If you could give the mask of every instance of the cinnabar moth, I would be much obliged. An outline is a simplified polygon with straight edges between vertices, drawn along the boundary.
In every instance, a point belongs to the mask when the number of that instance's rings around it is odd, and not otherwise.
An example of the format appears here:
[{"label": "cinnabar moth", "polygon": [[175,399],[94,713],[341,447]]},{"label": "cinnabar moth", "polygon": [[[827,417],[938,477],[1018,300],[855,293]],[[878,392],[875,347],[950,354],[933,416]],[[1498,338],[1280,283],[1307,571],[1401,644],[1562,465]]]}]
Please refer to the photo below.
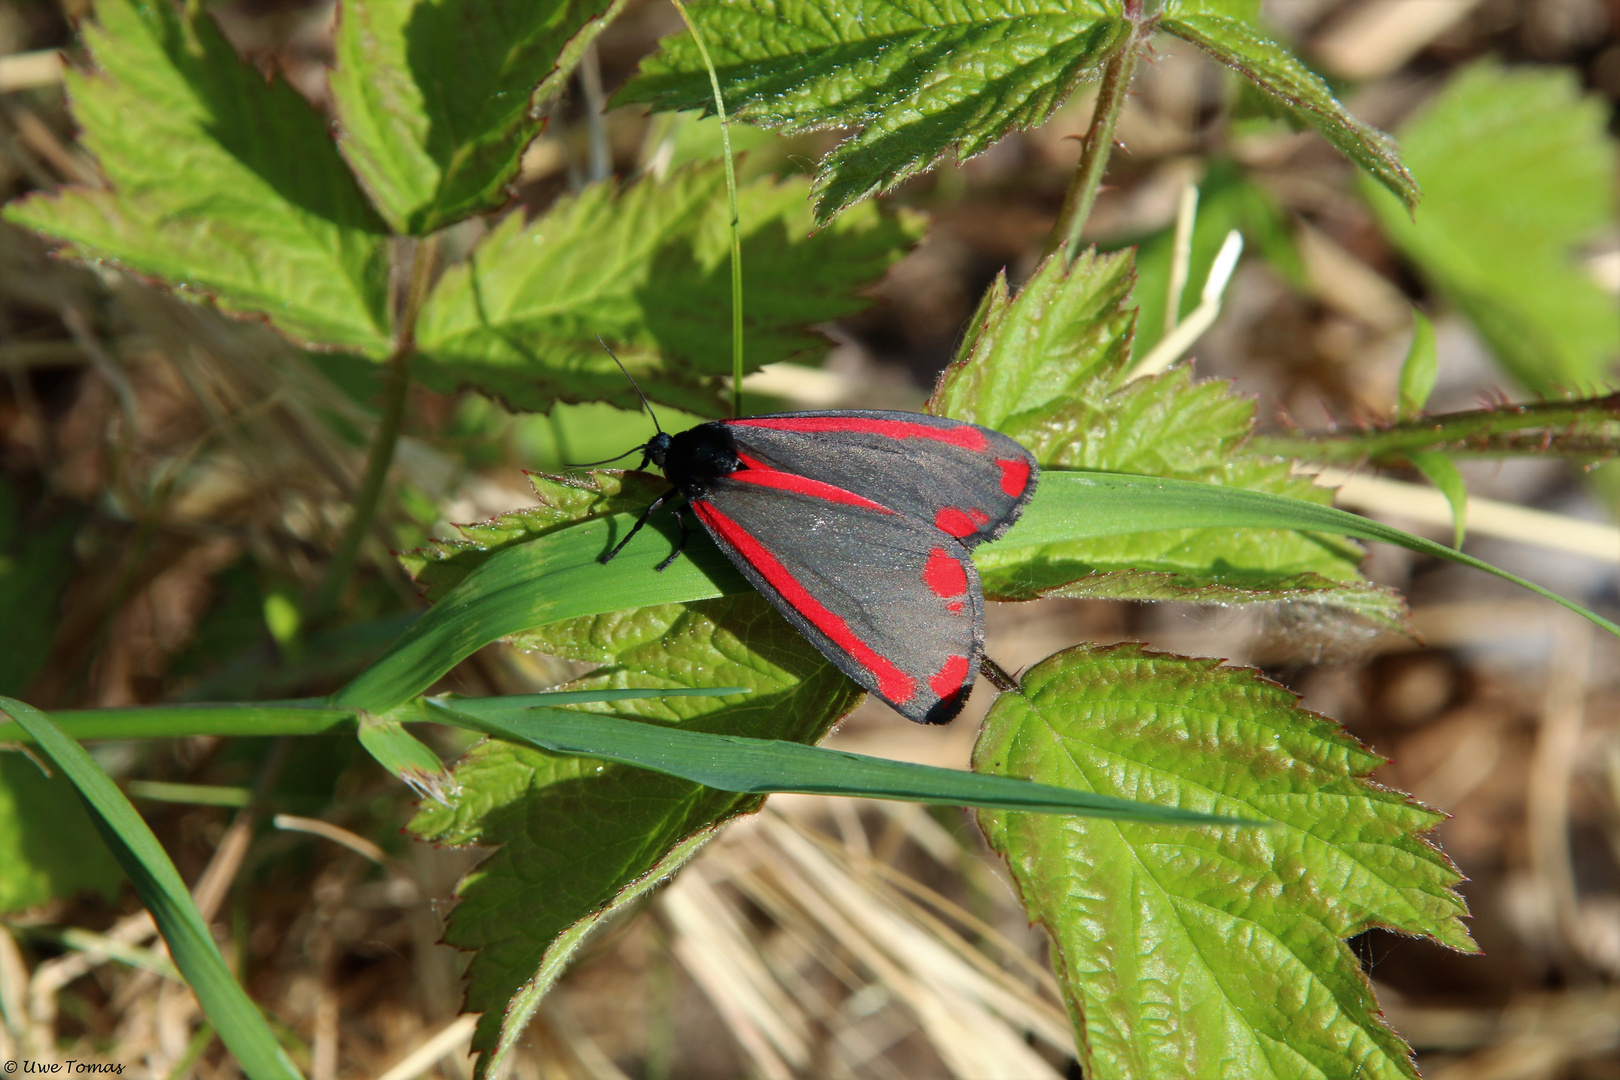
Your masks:
[{"label": "cinnabar moth", "polygon": [[[984,596],[969,549],[1002,534],[1015,521],[1035,489],[1039,470],[1029,451],[1001,433],[972,424],[915,413],[860,410],[776,414],[709,422],[672,436],[661,430],[637,451],[663,471],[673,488],[650,504],[626,536],[599,560],[610,561],[668,499],[681,495],[705,529],[749,581],[838,668],[912,721],[934,724],[953,720],[966,700],[983,656]],[[681,542],[658,569],[673,563],[686,539],[685,508],[681,508]]]}]

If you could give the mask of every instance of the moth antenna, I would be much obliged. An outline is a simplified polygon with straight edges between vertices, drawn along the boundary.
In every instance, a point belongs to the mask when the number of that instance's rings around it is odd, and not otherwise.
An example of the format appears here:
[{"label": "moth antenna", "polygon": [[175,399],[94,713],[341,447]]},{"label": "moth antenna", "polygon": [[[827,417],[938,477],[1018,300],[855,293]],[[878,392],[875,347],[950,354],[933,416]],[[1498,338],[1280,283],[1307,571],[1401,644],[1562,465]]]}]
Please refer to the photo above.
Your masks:
[{"label": "moth antenna", "polygon": [[[653,421],[659,434],[663,433],[660,425],[647,397],[619,359],[598,333],[596,340],[620,369],[637,393],[641,400],[644,407]],[[620,457],[636,452],[633,450]],[[616,458],[607,460],[619,460]]]},{"label": "moth antenna", "polygon": [[562,463],[567,467],[590,467],[614,462],[646,449],[646,444],[643,444],[612,458],[586,463]]}]

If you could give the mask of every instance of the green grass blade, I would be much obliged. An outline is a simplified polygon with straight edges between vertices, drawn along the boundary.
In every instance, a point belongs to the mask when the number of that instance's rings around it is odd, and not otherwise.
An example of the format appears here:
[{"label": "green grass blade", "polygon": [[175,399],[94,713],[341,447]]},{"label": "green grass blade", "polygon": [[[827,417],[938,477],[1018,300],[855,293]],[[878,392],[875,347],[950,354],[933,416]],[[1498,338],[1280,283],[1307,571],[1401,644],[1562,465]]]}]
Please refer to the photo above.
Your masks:
[{"label": "green grass blade", "polygon": [[1568,609],[1618,637],[1620,626],[1557,593],[1468,555],[1376,521],[1335,508],[1258,491],[1179,480],[1110,473],[1043,472],[1040,490],[1021,520],[1000,543],[1016,546],[1036,545],[1083,536],[1103,536],[1158,529],[1209,527],[1286,528],[1390,543],[1477,569],[1521,586]]},{"label": "green grass blade", "polygon": [[698,545],[659,574],[650,571],[670,551],[673,523],[663,520],[644,530],[609,565],[596,562],[634,520],[627,514],[604,519],[593,519],[496,552],[419,619],[382,658],[332,697],[332,704],[383,712],[422,692],[459,661],[489,642],[560,619],[707,598],[748,590],[747,584],[713,544]]},{"label": "green grass blade", "polygon": [[429,699],[429,703],[477,717],[519,715],[531,709],[572,704],[678,697],[720,697],[753,692],[750,687],[700,687],[692,688],[672,687],[657,689],[650,688],[602,689],[544,692],[526,695],[513,695],[484,698],[460,698],[448,696]]},{"label": "green grass blade", "polygon": [[[601,715],[535,707],[522,715],[456,714],[484,732],[558,753],[608,759],[683,778],[725,791],[754,794],[784,792],[871,797],[884,799],[1179,824],[1243,824],[1239,820],[1104,796],[1026,781],[882,759],[793,742],[706,733]],[[445,714],[457,711],[438,705]]]},{"label": "green grass blade", "polygon": [[180,876],[150,828],[91,756],[42,712],[12,698],[0,697],[0,706],[33,737],[35,743],[74,783],[104,838],[133,883],[166,942],[174,962],[197,997],[202,1009],[250,1080],[296,1080],[301,1073],[277,1043],[262,1015],[232,976]]},{"label": "green grass blade", "polygon": [[[193,736],[267,736],[320,734],[354,724],[356,709],[332,707],[320,699],[306,701],[228,704],[173,705],[85,710],[67,710],[53,714],[53,722],[69,737],[78,741],[120,739],[175,738]],[[31,732],[16,722],[0,721],[0,742],[34,742]]]},{"label": "green grass blade", "polygon": [[[213,703],[57,711],[51,717],[67,736],[79,741],[209,736],[232,737],[317,735],[354,726],[360,710],[329,706],[322,698],[302,701],[254,703]],[[548,692],[483,699],[444,698],[445,702],[470,711],[486,708],[502,712],[544,706],[686,696],[724,696],[750,692],[748,687],[678,688],[606,689]],[[17,722],[0,719],[0,742],[33,743],[33,736]]]},{"label": "green grass blade", "polygon": [[251,789],[247,787],[212,785],[139,780],[131,780],[128,784],[128,794],[133,798],[190,805],[207,805],[239,808],[247,806],[252,800]]},{"label": "green grass blade", "polygon": [[[362,746],[380,766],[416,791],[429,797],[442,798],[442,789],[451,783],[450,775],[437,753],[406,730],[396,714],[380,716],[367,713],[361,716],[357,728],[358,739]],[[411,719],[418,718],[412,705],[401,710]]]}]

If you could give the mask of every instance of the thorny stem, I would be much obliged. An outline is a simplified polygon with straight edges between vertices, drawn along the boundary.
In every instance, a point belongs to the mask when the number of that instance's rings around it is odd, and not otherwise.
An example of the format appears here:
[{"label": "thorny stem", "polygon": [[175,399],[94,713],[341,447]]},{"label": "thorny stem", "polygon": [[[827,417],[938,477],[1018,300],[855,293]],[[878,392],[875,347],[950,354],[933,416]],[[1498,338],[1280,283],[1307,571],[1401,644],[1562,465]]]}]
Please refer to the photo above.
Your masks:
[{"label": "thorny stem", "polygon": [[393,345],[388,360],[381,415],[368,454],[366,470],[354,501],[353,513],[336,548],[331,561],[306,610],[306,622],[319,622],[335,611],[343,590],[352,576],[362,546],[374,520],[397,444],[410,386],[410,362],[415,349],[414,328],[427,291],[437,249],[437,236],[416,243],[412,258],[411,275],[403,306],[397,319]]},{"label": "thorny stem", "polygon": [[1257,437],[1249,444],[1254,451],[1326,464],[1349,465],[1365,462],[1390,466],[1408,464],[1412,454],[1431,450],[1466,456],[1500,456],[1530,454],[1609,458],[1620,454],[1620,393],[1597,398],[1504,406],[1417,418],[1367,430],[1326,434],[1276,434]]},{"label": "thorny stem", "polygon": [[1066,195],[1056,224],[1047,242],[1046,255],[1066,244],[1066,260],[1071,263],[1079,252],[1081,235],[1093,206],[1111,155],[1116,127],[1126,99],[1144,37],[1141,0],[1127,0],[1123,14],[1133,27],[1128,38],[1106,64],[1101,79],[1096,106],[1080,159]]}]

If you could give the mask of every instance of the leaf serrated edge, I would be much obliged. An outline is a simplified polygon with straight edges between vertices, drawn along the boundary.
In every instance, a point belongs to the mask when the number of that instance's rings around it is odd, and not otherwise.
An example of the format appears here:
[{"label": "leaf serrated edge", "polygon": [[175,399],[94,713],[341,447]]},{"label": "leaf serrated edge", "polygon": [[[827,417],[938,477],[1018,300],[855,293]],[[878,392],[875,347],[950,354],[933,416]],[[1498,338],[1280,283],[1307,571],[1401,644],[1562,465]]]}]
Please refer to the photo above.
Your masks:
[{"label": "leaf serrated edge", "polygon": [[[1213,13],[1199,12],[1180,17],[1163,17],[1158,24],[1159,28],[1196,46],[1296,112],[1343,152],[1345,148],[1329,132],[1339,128],[1361,147],[1367,159],[1356,163],[1371,173],[1412,212],[1421,198],[1421,188],[1400,158],[1396,141],[1391,135],[1360,120],[1343,107],[1324,80],[1279,44],[1258,34],[1242,22]],[[1293,69],[1294,76],[1326,100],[1328,107],[1291,92],[1266,77],[1257,65],[1241,51],[1231,47],[1231,41],[1241,41],[1244,45],[1272,50]],[[1227,36],[1225,42],[1197,27],[1193,20],[1216,24]]]},{"label": "leaf serrated edge", "polygon": [[[1347,751],[1344,778],[1370,791],[1393,798],[1384,801],[1405,805],[1433,822],[1425,828],[1397,830],[1433,854],[1436,865],[1453,879],[1453,886],[1445,889],[1441,897],[1457,910],[1443,918],[1443,924],[1460,930],[1462,945],[1430,933],[1416,934],[1370,921],[1367,928],[1376,925],[1407,936],[1425,939],[1457,952],[1470,954],[1482,951],[1459,921],[1471,916],[1466,900],[1454,887],[1469,880],[1433,839],[1433,833],[1452,815],[1424,803],[1408,793],[1371,779],[1371,775],[1390,760],[1361,742],[1336,719],[1302,706],[1303,696],[1251,666],[1231,664],[1219,657],[1199,657],[1151,649],[1139,642],[1127,641],[1104,645],[1082,644],[1063,649],[1038,663],[1047,664],[1070,652],[1088,656],[1182,662],[1203,672],[1223,672],[1256,687],[1259,692],[1286,703],[1292,715],[1329,743]],[[1361,770],[1349,764],[1357,759],[1367,764]]]},{"label": "leaf serrated edge", "polygon": [[736,817],[758,808],[742,808],[682,839],[649,871],[624,887],[610,901],[595,912],[580,919],[567,929],[547,948],[535,973],[510,1000],[493,1034],[486,1025],[486,1017],[480,1017],[472,1046],[480,1055],[474,1071],[475,1080],[501,1075],[509,1054],[537,1012],[543,999],[566,968],[569,961],[593,930],[670,878],[706,844],[717,835]]},{"label": "leaf serrated edge", "polygon": [[[1371,775],[1389,760],[1366,746],[1332,718],[1300,706],[1303,696],[1250,667],[1230,664],[1220,658],[1196,657],[1148,649],[1136,641],[1106,645],[1081,644],[1048,657],[1039,663],[1045,664],[1070,651],[1096,656],[1113,654],[1180,661],[1208,671],[1222,670],[1240,675],[1266,692],[1291,698],[1293,713],[1321,732],[1327,741],[1347,744],[1353,758],[1371,759],[1364,772],[1346,768],[1345,778],[1372,792],[1393,796],[1433,820],[1427,828],[1403,830],[1405,835],[1428,851],[1444,874],[1453,879],[1439,897],[1458,910],[1441,918],[1437,933],[1415,933],[1367,918],[1356,934],[1377,928],[1408,938],[1426,940],[1457,953],[1468,955],[1483,952],[1460,921],[1471,916],[1466,900],[1455,888],[1469,880],[1433,839],[1434,831],[1452,815],[1428,806],[1407,793],[1370,779]],[[1062,940],[1042,911],[1029,905],[1022,879],[1007,852],[997,849],[986,821],[991,813],[1005,818],[1019,812],[974,810],[975,823],[1006,866],[1011,884],[1032,925],[1040,925],[1050,942]],[[1415,1052],[1378,1007],[1376,991],[1369,976],[1350,951],[1347,938],[1337,938],[1340,959],[1355,976],[1372,1007],[1366,1015],[1407,1050],[1407,1061],[1411,1074],[1416,1077]],[[1088,1073],[1092,1067],[1088,1026],[1079,1002],[1065,991],[1065,1003],[1070,1012],[1077,1046],[1085,1054],[1084,1063]],[[1055,947],[1049,950],[1049,957],[1064,988],[1074,985],[1067,950]],[[982,727],[972,753],[973,768],[979,768],[980,752],[990,728]],[[1442,932],[1446,929],[1455,930],[1460,938]],[[1007,692],[1024,694],[1022,689]]]}]

